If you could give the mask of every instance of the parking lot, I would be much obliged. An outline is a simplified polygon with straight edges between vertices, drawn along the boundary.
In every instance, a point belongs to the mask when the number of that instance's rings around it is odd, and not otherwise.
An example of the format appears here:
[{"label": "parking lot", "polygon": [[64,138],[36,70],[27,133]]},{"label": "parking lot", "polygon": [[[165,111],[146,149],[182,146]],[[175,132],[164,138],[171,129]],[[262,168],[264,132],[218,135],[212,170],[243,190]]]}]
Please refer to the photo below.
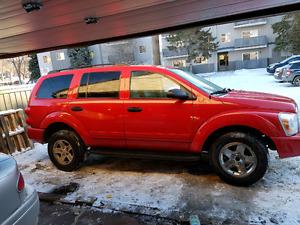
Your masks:
[{"label": "parking lot", "polygon": [[[231,186],[223,182],[213,173],[205,161],[201,164],[190,163],[143,160],[104,158],[97,156],[92,156],[78,171],[69,173],[57,170],[50,161],[47,154],[47,145],[36,144],[34,150],[16,154],[15,156],[27,182],[32,185],[40,192],[51,192],[54,188],[74,182],[80,185],[78,189],[63,196],[63,201],[80,208],[77,202],[88,202],[92,206],[86,210],[97,210],[104,213],[118,213],[122,215],[148,216],[155,220],[164,220],[174,224],[180,223],[188,220],[191,215],[198,215],[203,224],[285,224],[289,225],[300,224],[300,214],[298,208],[300,204],[300,158],[279,159],[276,152],[270,152],[270,169],[262,180],[248,188]],[[232,72],[225,72],[201,75],[224,87],[247,90],[268,92],[293,97],[300,105],[300,88],[294,87],[288,84],[278,82],[263,69],[256,69],[252,70],[243,70]],[[45,218],[52,218],[57,211],[42,210],[41,219],[45,222]],[[74,224],[75,217],[69,223],[65,220],[65,224]],[[138,224],[148,224],[140,219]]]}]

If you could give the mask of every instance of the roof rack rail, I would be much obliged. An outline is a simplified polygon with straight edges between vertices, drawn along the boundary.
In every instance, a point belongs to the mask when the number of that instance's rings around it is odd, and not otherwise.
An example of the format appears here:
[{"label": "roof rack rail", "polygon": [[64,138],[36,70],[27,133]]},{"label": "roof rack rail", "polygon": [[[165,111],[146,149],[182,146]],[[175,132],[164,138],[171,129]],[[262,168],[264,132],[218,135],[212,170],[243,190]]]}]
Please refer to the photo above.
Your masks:
[{"label": "roof rack rail", "polygon": [[61,69],[49,71],[48,74],[56,73],[58,72],[70,70],[76,69],[89,68],[104,66],[120,65],[127,65],[125,64],[112,64],[106,63],[108,64],[98,64],[83,66],[76,67],[72,67]]}]

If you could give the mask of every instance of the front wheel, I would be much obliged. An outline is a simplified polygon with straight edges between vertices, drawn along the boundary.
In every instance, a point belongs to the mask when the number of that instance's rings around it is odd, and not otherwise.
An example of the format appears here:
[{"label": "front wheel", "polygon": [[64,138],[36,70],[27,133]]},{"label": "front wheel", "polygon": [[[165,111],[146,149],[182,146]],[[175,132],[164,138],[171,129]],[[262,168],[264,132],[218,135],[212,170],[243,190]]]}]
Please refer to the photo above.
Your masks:
[{"label": "front wheel", "polygon": [[221,136],[214,142],[210,151],[210,161],[214,169],[221,179],[231,184],[239,186],[248,186],[256,182],[262,178],[266,172],[268,167],[268,152],[267,147],[263,144],[261,140],[252,135],[241,132],[231,132]]},{"label": "front wheel", "polygon": [[80,162],[83,160],[84,146],[81,140],[74,131],[67,130],[61,130],[54,133],[50,138],[48,144],[48,153],[51,160],[54,165],[59,169],[68,172],[76,170],[79,166]]}]

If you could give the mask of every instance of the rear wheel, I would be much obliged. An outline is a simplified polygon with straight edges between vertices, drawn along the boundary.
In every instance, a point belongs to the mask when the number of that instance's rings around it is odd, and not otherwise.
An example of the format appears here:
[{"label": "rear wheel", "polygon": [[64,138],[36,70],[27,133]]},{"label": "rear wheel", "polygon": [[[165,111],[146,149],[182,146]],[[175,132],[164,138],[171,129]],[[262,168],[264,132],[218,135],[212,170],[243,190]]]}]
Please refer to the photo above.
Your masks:
[{"label": "rear wheel", "polygon": [[51,135],[49,139],[48,146],[48,153],[51,160],[56,167],[61,170],[69,172],[76,170],[79,166],[81,161],[83,160],[84,146],[82,142],[75,132],[68,130],[60,130]]},{"label": "rear wheel", "polygon": [[261,179],[264,175],[268,167],[268,152],[266,147],[261,140],[250,134],[239,132],[230,132],[219,137],[214,143],[210,151],[210,161],[216,172],[223,180],[231,184],[239,186],[248,186],[256,182]]},{"label": "rear wheel", "polygon": [[298,76],[294,78],[293,83],[294,86],[298,86],[299,88],[300,84],[300,76]]}]

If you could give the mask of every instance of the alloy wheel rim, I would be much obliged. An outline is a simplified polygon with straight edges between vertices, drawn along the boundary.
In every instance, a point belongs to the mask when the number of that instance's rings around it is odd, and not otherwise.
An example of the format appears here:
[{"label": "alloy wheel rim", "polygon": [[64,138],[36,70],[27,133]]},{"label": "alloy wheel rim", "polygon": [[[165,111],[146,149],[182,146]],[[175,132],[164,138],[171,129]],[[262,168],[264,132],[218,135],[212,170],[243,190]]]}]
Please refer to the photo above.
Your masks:
[{"label": "alloy wheel rim", "polygon": [[296,78],[294,83],[295,83],[296,86],[300,86],[300,78]]},{"label": "alloy wheel rim", "polygon": [[256,169],[257,165],[257,158],[251,147],[243,143],[239,142],[231,142],[222,147],[222,148],[219,155],[219,161],[222,168],[226,173],[230,175],[238,178],[242,178],[247,176],[249,175]]},{"label": "alloy wheel rim", "polygon": [[53,148],[53,154],[58,163],[62,165],[67,165],[71,163],[74,157],[74,153],[73,149],[71,145],[68,141],[64,140],[58,140],[54,143]]}]

